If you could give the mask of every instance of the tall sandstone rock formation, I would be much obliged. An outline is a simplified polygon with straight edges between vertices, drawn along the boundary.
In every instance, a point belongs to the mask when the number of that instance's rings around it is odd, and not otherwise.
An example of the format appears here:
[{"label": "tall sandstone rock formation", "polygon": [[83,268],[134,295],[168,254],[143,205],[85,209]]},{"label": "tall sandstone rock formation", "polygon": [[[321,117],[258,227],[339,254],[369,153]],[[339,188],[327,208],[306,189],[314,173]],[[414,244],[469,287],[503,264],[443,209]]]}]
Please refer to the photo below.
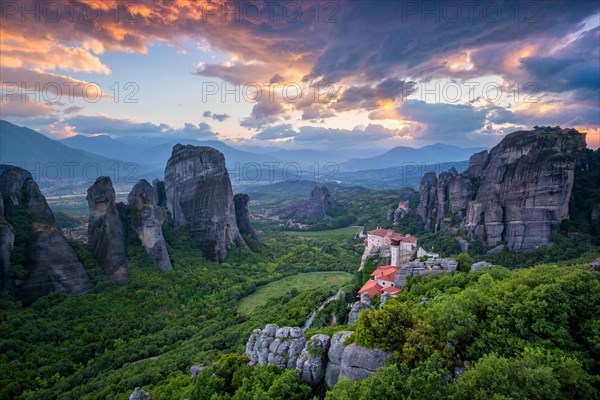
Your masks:
[{"label": "tall sandstone rock formation", "polygon": [[165,170],[165,185],[167,201],[167,205],[176,226],[186,229],[199,246],[207,259],[223,263],[228,257],[228,245],[234,243],[244,249],[248,248],[238,229],[231,185],[223,154],[211,147],[184,145],[177,144],[173,148],[172,153]]},{"label": "tall sandstone rock formation", "polygon": [[[20,168],[1,165],[0,170],[0,268],[3,287],[8,289],[27,305],[48,293],[65,291],[75,295],[89,292],[93,287],[85,270],[74,251],[56,224],[54,216],[43,195],[29,172]],[[22,261],[22,266],[26,274],[22,279],[12,279],[11,274],[11,256],[15,246],[26,246],[26,252]],[[22,216],[17,222],[22,225],[15,228],[19,231],[29,231],[20,237],[27,243],[15,243],[15,235],[10,224],[10,219],[20,213]],[[9,208],[14,211],[8,213]]]},{"label": "tall sandstone rock formation", "polygon": [[533,131],[520,131],[509,134],[489,152],[485,151],[475,154],[470,158],[468,170],[460,174],[452,169],[436,178],[434,172],[424,175],[420,188],[420,203],[417,211],[429,231],[447,231],[454,226],[466,232],[471,239],[476,238],[491,246],[503,242],[512,251],[531,251],[542,245],[551,243],[557,234],[560,222],[568,216],[568,207],[576,169],[581,155],[586,146],[585,135],[571,129],[549,128],[538,128]]},{"label": "tall sandstone rock formation", "polygon": [[134,186],[128,196],[128,203],[132,213],[132,221],[138,237],[157,268],[163,271],[172,269],[172,265],[170,260],[162,230],[162,226],[164,222],[164,217],[163,210],[157,206],[158,198],[158,194],[156,188],[151,185],[146,180],[142,179]]},{"label": "tall sandstone rock formation", "polygon": [[87,198],[89,210],[88,239],[88,247],[107,276],[117,284],[124,286],[128,281],[126,241],[123,225],[116,205],[115,192],[110,177],[102,176],[97,179],[87,192]]},{"label": "tall sandstone rock formation", "polygon": [[249,201],[249,196],[245,194],[239,193],[234,196],[234,204],[236,217],[236,221],[239,230],[241,234],[254,241],[259,243],[259,239],[251,224],[249,211],[248,207]]},{"label": "tall sandstone rock formation", "polygon": [[274,214],[284,218],[292,218],[304,222],[310,222],[327,221],[331,218],[327,215],[327,211],[337,205],[336,201],[330,193],[327,187],[323,185],[317,185],[311,192],[309,199],[303,202],[284,207],[274,211]]}]

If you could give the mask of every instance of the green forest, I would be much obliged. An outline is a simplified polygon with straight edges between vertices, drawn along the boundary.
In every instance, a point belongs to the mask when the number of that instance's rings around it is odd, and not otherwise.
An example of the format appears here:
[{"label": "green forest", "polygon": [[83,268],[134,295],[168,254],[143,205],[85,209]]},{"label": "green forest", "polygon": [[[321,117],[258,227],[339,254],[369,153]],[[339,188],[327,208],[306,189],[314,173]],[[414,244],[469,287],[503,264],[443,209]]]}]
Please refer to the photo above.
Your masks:
[{"label": "green forest", "polygon": [[[357,272],[364,246],[355,234],[359,228],[321,229],[305,232],[285,232],[269,224],[257,224],[262,244],[254,253],[231,247],[229,261],[219,264],[207,261],[188,234],[167,224],[162,227],[174,269],[163,273],[154,268],[132,227],[127,208],[119,207],[126,231],[130,284],[118,287],[107,279],[82,241],[70,240],[96,287],[92,293],[76,297],[60,293],[45,296],[26,308],[5,291],[0,293],[0,400],[93,399],[127,399],[135,387],[143,387],[154,399],[424,399],[599,399],[600,379],[600,273],[588,270],[587,263],[600,255],[597,223],[586,217],[600,195],[591,189],[598,180],[599,152],[589,152],[587,161],[591,167],[578,175],[573,190],[571,219],[563,223],[555,243],[531,253],[485,254],[486,246],[473,244],[469,254],[459,254],[456,240],[447,233],[424,233],[414,211],[402,218],[396,230],[418,235],[420,245],[457,258],[460,267],[455,273],[411,278],[398,297],[379,308],[380,298],[374,298],[375,310],[363,310],[356,324],[347,326],[348,305],[377,263],[370,260],[362,273]],[[299,379],[296,371],[263,366],[251,367],[243,351],[251,331],[271,323],[281,326],[302,326],[312,310],[342,288],[347,294],[319,311],[305,336],[347,330],[355,331],[345,342],[384,349],[392,354],[385,367],[363,381],[341,381],[329,392],[323,385],[311,386]],[[364,212],[374,191],[350,189],[338,192],[341,200],[336,212],[348,218],[347,224],[392,226],[385,215],[407,193],[380,191],[369,214]],[[6,216],[23,244],[32,223],[25,209],[7,207]],[[22,245],[13,252],[14,275],[26,273],[20,265],[27,249]],[[480,271],[470,271],[471,264],[484,259],[497,265]],[[77,221],[59,213],[57,218],[64,227],[74,226]],[[195,379],[189,374],[193,364],[204,368]],[[329,278],[320,279],[313,273],[334,272]],[[409,198],[413,211],[418,201],[412,193]]]}]

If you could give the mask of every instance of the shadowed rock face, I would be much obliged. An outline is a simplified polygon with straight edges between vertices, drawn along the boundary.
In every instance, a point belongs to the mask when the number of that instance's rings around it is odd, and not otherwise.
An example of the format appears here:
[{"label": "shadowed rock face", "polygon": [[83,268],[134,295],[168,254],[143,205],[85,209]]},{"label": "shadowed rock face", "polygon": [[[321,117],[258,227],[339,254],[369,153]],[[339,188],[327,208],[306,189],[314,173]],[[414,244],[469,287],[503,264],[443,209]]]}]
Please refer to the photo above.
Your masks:
[{"label": "shadowed rock face", "polygon": [[165,170],[165,185],[167,201],[167,205],[176,226],[185,228],[200,247],[206,258],[213,261],[222,262],[226,260],[228,255],[227,245],[234,243],[243,248],[248,249],[238,229],[233,199],[232,189],[223,154],[213,148],[200,146],[182,145],[175,145]]},{"label": "shadowed rock face", "polygon": [[155,204],[158,198],[155,188],[145,180],[140,180],[132,189],[128,197],[128,203],[131,208],[132,212],[134,228],[142,244],[153,261],[156,267],[163,271],[172,269],[172,267],[162,231],[162,226],[164,222],[164,217],[162,209]]},{"label": "shadowed rock face", "polygon": [[278,209],[273,212],[275,214],[285,218],[292,218],[301,221],[309,222],[326,221],[331,218],[326,214],[328,210],[335,207],[337,203],[325,185],[317,185],[312,191],[310,197],[307,201]]},{"label": "shadowed rock face", "polygon": [[241,234],[246,235],[255,241],[259,241],[258,237],[255,232],[251,224],[249,212],[248,207],[249,199],[248,195],[239,193],[234,196],[234,202],[236,218],[236,222],[239,230]]},{"label": "shadowed rock face", "polygon": [[434,173],[425,174],[421,182],[421,198],[418,211],[428,231],[446,231],[457,225],[468,233],[470,238],[478,238],[489,246],[504,242],[511,251],[531,251],[542,245],[551,243],[556,236],[560,222],[568,216],[568,206],[578,160],[586,146],[585,136],[573,130],[534,131],[520,131],[509,134],[488,153],[483,151],[472,156],[468,170],[461,174],[451,171],[441,174],[437,182]]},{"label": "shadowed rock face", "polygon": [[0,287],[9,288],[8,276],[11,266],[10,257],[14,247],[14,242],[15,236],[10,225],[6,220],[4,216],[4,205],[2,192],[0,192]]},{"label": "shadowed rock face", "polygon": [[[2,286],[11,290],[26,305],[30,304],[38,298],[54,291],[65,291],[75,295],[85,293],[92,289],[92,285],[83,266],[79,261],[74,251],[56,224],[54,216],[38,186],[33,180],[30,173],[20,168],[1,166],[0,185],[2,189],[0,213],[0,262],[2,281]],[[4,203],[9,207],[26,207],[32,224],[28,240],[26,258],[23,265],[28,275],[20,282],[10,282],[9,273],[11,266],[10,257],[13,250],[15,237],[7,220],[4,215],[5,210]]]},{"label": "shadowed rock face", "polygon": [[118,212],[115,201],[115,192],[109,177],[102,176],[98,178],[94,184],[87,190],[87,198],[89,210],[88,239],[88,247],[96,259],[106,275],[119,285],[125,285],[128,281],[126,243],[123,225]]},{"label": "shadowed rock face", "polygon": [[416,212],[422,219],[425,225],[425,230],[432,230],[435,225],[434,217],[437,213],[437,187],[438,181],[435,172],[427,172],[422,178],[419,191],[420,197],[420,202]]}]

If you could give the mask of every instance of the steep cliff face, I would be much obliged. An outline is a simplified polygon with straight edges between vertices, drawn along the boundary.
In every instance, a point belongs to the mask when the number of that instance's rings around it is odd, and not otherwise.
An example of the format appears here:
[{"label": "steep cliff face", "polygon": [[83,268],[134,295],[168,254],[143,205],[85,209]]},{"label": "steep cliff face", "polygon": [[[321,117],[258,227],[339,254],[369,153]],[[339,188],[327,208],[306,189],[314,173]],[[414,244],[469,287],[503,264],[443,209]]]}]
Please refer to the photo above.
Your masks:
[{"label": "steep cliff face", "polygon": [[140,180],[132,189],[128,196],[128,204],[132,211],[133,224],[139,239],[157,268],[163,271],[172,269],[172,266],[167,249],[162,230],[162,226],[164,222],[164,215],[162,209],[156,205],[158,200],[158,195],[156,189],[145,180]]},{"label": "steep cliff face", "polygon": [[226,261],[228,254],[227,245],[234,243],[243,248],[248,249],[238,229],[233,199],[232,189],[223,154],[214,148],[188,145],[175,145],[165,170],[165,185],[167,201],[167,205],[176,226],[182,227],[189,231],[192,237],[196,241],[206,257],[210,260],[221,262]]},{"label": "steep cliff face", "polygon": [[[79,261],[74,251],[56,224],[53,214],[39,188],[32,178],[30,173],[20,168],[3,166],[0,170],[0,187],[2,191],[0,213],[0,264],[2,275],[2,286],[11,290],[25,305],[30,304],[40,297],[54,291],[65,291],[75,295],[89,292],[93,287],[83,266]],[[21,266],[24,271],[22,279],[12,279],[10,273],[11,267],[11,256],[15,245],[27,246]],[[17,229],[22,233],[21,238],[27,243],[15,243],[15,236],[10,225],[10,219],[19,213],[28,221],[28,226],[18,226]],[[20,217],[19,224],[25,224],[24,220]],[[4,215],[9,208],[11,211]]]},{"label": "steep cliff face", "polygon": [[10,287],[8,278],[11,267],[10,257],[14,248],[14,242],[15,236],[11,227],[4,217],[4,204],[2,191],[0,193],[0,287],[8,289]]},{"label": "steep cliff face", "polygon": [[317,185],[311,192],[310,198],[303,202],[275,210],[274,214],[284,218],[292,218],[299,221],[308,222],[326,221],[331,218],[326,214],[329,209],[333,208],[337,205],[336,201],[330,193],[327,187],[322,185]]},{"label": "steep cliff face", "polygon": [[128,280],[126,242],[123,225],[115,201],[115,192],[110,178],[104,176],[97,179],[87,192],[87,198],[89,210],[88,239],[88,247],[103,269],[104,273],[120,286],[126,284]]},{"label": "steep cliff face", "polygon": [[249,201],[249,195],[239,193],[234,196],[234,205],[235,209],[236,221],[240,233],[257,242],[259,241],[258,237],[255,232],[251,224],[249,211],[248,207]]},{"label": "steep cliff face", "polygon": [[427,172],[422,178],[419,191],[420,199],[419,205],[417,209],[417,213],[422,219],[425,226],[425,230],[429,231],[434,229],[435,225],[435,217],[437,214],[437,188],[438,180],[435,172]]},{"label": "steep cliff face", "polygon": [[446,231],[452,227],[458,227],[466,232],[470,238],[476,237],[491,246],[503,241],[511,251],[531,251],[542,245],[551,243],[556,235],[560,222],[568,216],[568,206],[574,179],[574,174],[579,158],[586,146],[585,136],[574,130],[550,128],[540,128],[533,131],[520,131],[509,134],[488,153],[483,151],[472,156],[468,170],[462,174],[451,171],[441,174],[437,182],[432,174],[426,174],[421,181],[421,200],[418,211],[425,225],[426,230]]}]

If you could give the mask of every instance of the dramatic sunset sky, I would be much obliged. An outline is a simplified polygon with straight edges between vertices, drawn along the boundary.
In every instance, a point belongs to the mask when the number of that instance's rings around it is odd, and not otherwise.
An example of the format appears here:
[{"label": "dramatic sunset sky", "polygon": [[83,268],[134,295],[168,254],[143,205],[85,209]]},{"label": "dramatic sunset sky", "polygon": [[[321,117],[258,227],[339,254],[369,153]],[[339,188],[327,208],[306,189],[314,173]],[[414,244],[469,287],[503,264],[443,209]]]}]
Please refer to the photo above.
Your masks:
[{"label": "dramatic sunset sky", "polygon": [[58,138],[75,135],[107,134],[114,137],[170,135],[177,138],[218,139],[239,144],[288,148],[343,149],[383,149],[398,145],[417,146],[442,142],[466,147],[494,145],[508,132],[537,125],[572,127],[588,132],[588,144],[594,148],[600,145],[600,13],[598,1],[501,1],[485,2],[343,1],[297,2],[269,1],[241,2],[169,0],[116,2],[95,0],[23,2],[2,0],[0,28],[2,98],[1,118]]}]

